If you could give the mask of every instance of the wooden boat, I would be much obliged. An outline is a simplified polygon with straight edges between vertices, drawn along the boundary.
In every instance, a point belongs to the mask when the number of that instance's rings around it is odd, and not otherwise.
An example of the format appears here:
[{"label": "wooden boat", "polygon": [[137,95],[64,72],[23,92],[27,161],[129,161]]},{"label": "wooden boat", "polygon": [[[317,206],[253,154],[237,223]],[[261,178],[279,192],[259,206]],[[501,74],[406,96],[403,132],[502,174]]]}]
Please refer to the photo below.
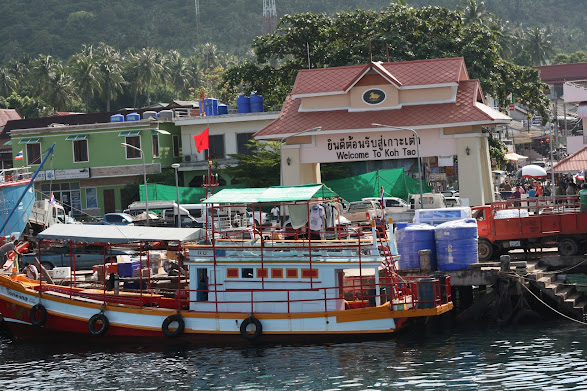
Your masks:
[{"label": "wooden boat", "polygon": [[[282,239],[283,234],[275,227],[250,227],[215,233],[213,223],[211,230],[179,228],[68,226],[53,226],[39,235],[44,240],[68,239],[81,243],[105,243],[105,257],[108,245],[134,245],[142,250],[141,265],[149,265],[149,249],[163,246],[178,257],[188,274],[174,278],[172,294],[154,286],[147,273],[134,292],[118,289],[88,287],[70,277],[66,286],[29,279],[22,275],[0,276],[0,311],[13,336],[22,338],[43,336],[122,341],[167,341],[171,339],[224,343],[240,341],[273,341],[288,342],[316,340],[320,341],[389,335],[408,325],[413,319],[440,315],[452,309],[449,278],[401,278],[395,270],[395,259],[374,226],[368,232],[344,230],[346,236],[328,240],[314,239]],[[235,189],[223,190],[204,201],[215,208],[246,204],[256,207],[270,203],[288,204],[290,211],[303,204],[309,210],[322,201],[325,188],[321,185],[259,189]]]}]

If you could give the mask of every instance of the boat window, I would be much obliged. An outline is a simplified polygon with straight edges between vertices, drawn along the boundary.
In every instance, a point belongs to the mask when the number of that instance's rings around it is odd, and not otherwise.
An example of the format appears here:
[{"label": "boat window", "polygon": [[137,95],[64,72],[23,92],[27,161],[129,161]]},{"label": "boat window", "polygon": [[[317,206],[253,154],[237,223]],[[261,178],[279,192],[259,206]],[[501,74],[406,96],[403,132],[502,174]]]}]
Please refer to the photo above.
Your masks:
[{"label": "boat window", "polygon": [[241,271],[241,278],[253,278],[253,268],[242,268]]},{"label": "boat window", "polygon": [[197,288],[197,293],[196,297],[197,301],[208,301],[208,282],[207,269],[203,269],[198,268],[197,271],[198,276],[199,276]]}]

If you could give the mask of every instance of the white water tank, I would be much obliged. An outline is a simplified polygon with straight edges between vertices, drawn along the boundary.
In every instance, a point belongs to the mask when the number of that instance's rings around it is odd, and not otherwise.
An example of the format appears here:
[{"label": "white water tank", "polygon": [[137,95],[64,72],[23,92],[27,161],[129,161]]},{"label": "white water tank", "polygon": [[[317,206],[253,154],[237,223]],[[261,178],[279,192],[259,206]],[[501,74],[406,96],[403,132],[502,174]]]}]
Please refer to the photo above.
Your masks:
[{"label": "white water tank", "polygon": [[157,112],[153,111],[144,111],[142,115],[142,119],[149,119],[156,120],[157,118]]},{"label": "white water tank", "polygon": [[173,110],[161,110],[159,113],[159,119],[162,120],[169,120],[169,121],[173,120]]}]

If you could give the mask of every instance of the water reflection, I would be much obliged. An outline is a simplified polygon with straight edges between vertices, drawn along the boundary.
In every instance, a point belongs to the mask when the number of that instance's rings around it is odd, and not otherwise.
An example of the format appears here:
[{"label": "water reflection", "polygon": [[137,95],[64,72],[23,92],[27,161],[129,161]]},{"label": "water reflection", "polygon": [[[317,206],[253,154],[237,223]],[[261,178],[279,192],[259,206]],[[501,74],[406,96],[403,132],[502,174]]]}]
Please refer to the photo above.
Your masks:
[{"label": "water reflection", "polygon": [[201,347],[189,345],[163,347],[146,345],[117,347],[16,344],[4,339],[0,340],[0,384],[3,390],[82,390],[126,390],[130,389],[169,390],[227,389],[244,390],[354,390],[376,389],[411,390],[473,390],[532,390],[541,389],[558,390],[587,389],[587,328],[563,322],[536,325],[515,329],[476,329],[438,332],[434,334],[407,333],[390,340],[322,345],[296,346]]}]

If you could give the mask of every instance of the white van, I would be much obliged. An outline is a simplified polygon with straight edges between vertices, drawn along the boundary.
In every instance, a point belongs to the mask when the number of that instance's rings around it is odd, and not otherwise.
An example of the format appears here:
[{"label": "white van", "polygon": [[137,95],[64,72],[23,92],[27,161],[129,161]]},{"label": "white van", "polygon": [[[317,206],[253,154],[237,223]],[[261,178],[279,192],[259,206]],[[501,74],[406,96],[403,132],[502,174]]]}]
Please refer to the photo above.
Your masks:
[{"label": "white van", "polygon": [[[440,193],[423,193],[423,209],[431,209],[446,208],[446,204],[444,195]],[[422,209],[420,201],[420,194],[412,194],[410,197],[410,205],[412,209]]]},{"label": "white van", "polygon": [[[397,213],[401,213],[406,211],[410,209],[410,205],[402,199],[397,197],[383,197],[384,207],[386,214]],[[362,201],[370,201],[368,200],[379,201],[381,204],[381,198],[373,197],[362,198]]]}]

